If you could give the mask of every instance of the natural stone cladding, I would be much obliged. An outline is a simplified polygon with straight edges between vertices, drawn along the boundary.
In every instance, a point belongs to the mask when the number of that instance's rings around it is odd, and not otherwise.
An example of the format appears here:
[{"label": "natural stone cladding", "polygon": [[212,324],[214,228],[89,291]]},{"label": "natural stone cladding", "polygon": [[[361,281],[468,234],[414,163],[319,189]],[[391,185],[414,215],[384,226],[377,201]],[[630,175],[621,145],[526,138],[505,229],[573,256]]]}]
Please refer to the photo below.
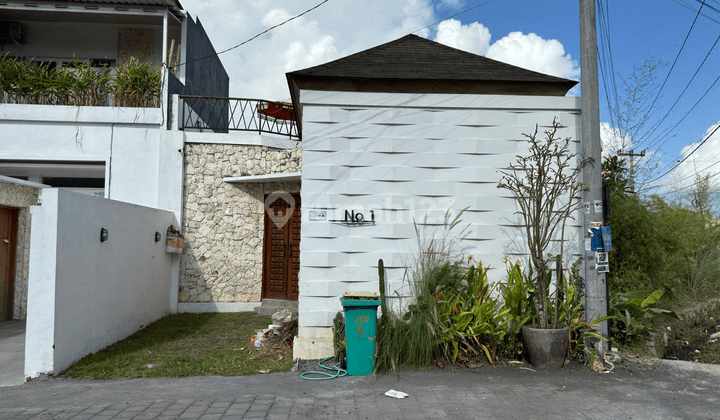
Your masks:
[{"label": "natural stone cladding", "polygon": [[13,319],[26,319],[27,307],[27,291],[29,271],[30,231],[31,224],[30,221],[29,206],[37,204],[39,195],[38,189],[34,188],[10,183],[0,182],[0,205],[19,209],[18,219],[17,242],[15,262]]},{"label": "natural stone cladding", "polygon": [[186,240],[186,248],[181,257],[179,302],[259,302],[261,298],[264,222],[264,195],[277,191],[300,192],[300,182],[256,183],[225,183],[222,178],[227,177],[280,173],[299,172],[301,167],[301,149],[274,149],[263,146],[221,145],[217,144],[185,144],[185,174],[183,234]]}]

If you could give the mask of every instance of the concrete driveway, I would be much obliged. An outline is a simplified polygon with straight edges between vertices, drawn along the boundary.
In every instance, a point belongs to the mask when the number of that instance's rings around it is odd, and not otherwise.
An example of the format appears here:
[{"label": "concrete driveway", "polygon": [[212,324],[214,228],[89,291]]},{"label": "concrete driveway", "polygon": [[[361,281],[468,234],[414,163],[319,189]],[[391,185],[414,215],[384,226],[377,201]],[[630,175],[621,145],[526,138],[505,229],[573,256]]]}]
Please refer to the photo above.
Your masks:
[{"label": "concrete driveway", "polygon": [[0,387],[5,386],[18,385],[24,383],[24,359],[25,341],[26,321],[4,321],[0,323]]}]

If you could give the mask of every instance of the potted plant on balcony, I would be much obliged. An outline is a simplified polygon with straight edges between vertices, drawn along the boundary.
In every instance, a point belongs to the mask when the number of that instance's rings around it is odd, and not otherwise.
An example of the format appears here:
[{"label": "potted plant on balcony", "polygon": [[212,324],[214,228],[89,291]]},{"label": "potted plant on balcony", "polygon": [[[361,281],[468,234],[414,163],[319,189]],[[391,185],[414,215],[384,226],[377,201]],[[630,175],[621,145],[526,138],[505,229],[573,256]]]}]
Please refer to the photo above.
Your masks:
[{"label": "potted plant on balcony", "polygon": [[[567,322],[558,318],[558,306],[563,293],[558,293],[562,283],[559,274],[552,289],[549,262],[553,259],[562,266],[566,223],[581,206],[580,195],[583,186],[578,180],[585,162],[570,151],[570,138],[559,139],[558,131],[562,126],[555,118],[550,128],[545,131],[545,139],[538,139],[538,125],[533,134],[525,134],[529,144],[529,154],[517,156],[516,162],[505,171],[501,171],[502,177],[498,187],[509,191],[516,200],[530,256],[530,280],[533,284],[538,325],[523,327],[522,334],[526,352],[534,367],[562,367],[566,356],[569,342],[569,332]],[[549,257],[551,241],[560,239],[559,255],[553,258]]]}]

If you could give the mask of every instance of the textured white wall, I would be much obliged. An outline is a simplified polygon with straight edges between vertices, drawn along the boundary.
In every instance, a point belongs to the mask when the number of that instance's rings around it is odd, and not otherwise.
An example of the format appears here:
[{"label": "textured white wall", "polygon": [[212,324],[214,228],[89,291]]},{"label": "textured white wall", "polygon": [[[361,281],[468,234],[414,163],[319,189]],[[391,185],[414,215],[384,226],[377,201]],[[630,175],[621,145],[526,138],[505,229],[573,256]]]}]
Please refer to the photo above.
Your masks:
[{"label": "textured white wall", "polygon": [[[528,144],[522,133],[532,133],[538,123],[542,132],[557,117],[563,126],[558,135],[573,138],[573,147],[580,151],[580,106],[578,98],[468,95],[436,95],[301,91],[300,98],[303,108],[302,225],[299,318],[301,328],[330,326],[332,317],[341,309],[339,298],[343,291],[378,290],[377,261],[383,257],[389,289],[405,294],[403,276],[409,259],[418,249],[414,221],[421,225],[422,237],[439,234],[446,214],[452,218],[465,208],[461,224],[450,235],[455,237],[467,226],[457,243],[461,250],[490,267],[492,280],[502,279],[505,274],[504,257],[525,259],[526,253],[514,201],[507,191],[496,188],[501,176],[499,171],[515,161],[516,155],[526,153]],[[369,219],[369,210],[375,210],[375,225],[349,226],[340,223],[309,221],[309,210],[326,210],[328,219],[343,219],[345,210],[361,211]],[[566,234],[568,254],[579,253],[579,226],[570,226]]]},{"label": "textured white wall", "polygon": [[[55,189],[46,189],[43,193],[43,205],[32,208],[33,224],[31,249],[26,350],[26,376],[34,377],[41,373],[59,373],[84,356],[126,337],[144,326],[170,313],[171,267],[173,257],[165,252],[165,230],[173,221],[173,214],[169,212]],[[100,243],[100,231],[103,227],[109,230],[109,240]],[[162,233],[162,241],[155,242],[155,231]]]}]

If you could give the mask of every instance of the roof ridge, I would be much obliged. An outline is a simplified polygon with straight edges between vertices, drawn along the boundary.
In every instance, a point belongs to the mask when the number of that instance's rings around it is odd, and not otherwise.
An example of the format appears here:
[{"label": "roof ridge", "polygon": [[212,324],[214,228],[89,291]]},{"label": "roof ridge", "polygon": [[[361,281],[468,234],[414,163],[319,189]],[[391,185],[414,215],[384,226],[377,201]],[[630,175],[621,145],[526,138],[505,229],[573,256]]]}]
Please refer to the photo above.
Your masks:
[{"label": "roof ridge", "polygon": [[321,67],[324,69],[329,69],[365,56],[369,54],[384,50],[414,37],[422,39],[425,39],[411,33],[397,39],[372,47],[360,51],[332,61],[328,63],[321,64],[305,69],[297,70],[290,73],[294,73],[300,71],[316,71],[314,69]]}]

